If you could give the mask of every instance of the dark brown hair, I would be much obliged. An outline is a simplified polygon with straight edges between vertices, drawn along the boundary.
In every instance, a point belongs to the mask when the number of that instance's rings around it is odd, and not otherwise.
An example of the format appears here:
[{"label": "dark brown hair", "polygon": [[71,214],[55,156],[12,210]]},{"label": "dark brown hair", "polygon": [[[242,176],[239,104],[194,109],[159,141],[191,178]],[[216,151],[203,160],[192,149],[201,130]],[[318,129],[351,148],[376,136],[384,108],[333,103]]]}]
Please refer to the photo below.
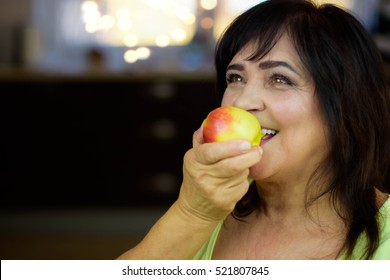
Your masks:
[{"label": "dark brown hair", "polygon": [[[378,207],[375,187],[385,192],[385,181],[389,174],[390,152],[390,99],[383,69],[381,55],[369,33],[359,21],[345,10],[329,4],[318,6],[309,1],[299,0],[270,0],[261,3],[246,11],[232,22],[218,42],[215,59],[219,100],[221,100],[226,86],[226,68],[236,53],[249,43],[255,43],[258,48],[251,59],[259,60],[270,51],[283,34],[287,34],[292,41],[303,64],[314,80],[317,97],[329,131],[330,152],[326,161],[321,165],[313,176],[312,184],[316,182],[315,178],[326,175],[330,180],[329,185],[323,194],[329,193],[333,200],[335,208],[344,220],[348,228],[345,244],[348,254],[351,254],[359,236],[363,233],[367,234],[368,244],[365,253],[361,258],[371,258],[378,245],[379,233],[377,219]],[[261,202],[256,189],[256,185],[252,185],[245,197],[235,206],[234,217],[243,217],[257,209],[261,209]]]}]

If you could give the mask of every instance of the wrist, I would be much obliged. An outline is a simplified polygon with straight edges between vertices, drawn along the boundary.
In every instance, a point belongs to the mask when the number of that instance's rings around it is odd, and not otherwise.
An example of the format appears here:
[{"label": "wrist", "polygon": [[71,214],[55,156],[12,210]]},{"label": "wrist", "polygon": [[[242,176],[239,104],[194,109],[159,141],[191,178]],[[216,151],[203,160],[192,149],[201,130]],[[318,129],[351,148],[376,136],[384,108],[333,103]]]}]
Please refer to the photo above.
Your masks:
[{"label": "wrist", "polygon": [[203,212],[196,209],[190,206],[190,205],[179,199],[171,206],[174,213],[183,221],[190,224],[191,226],[200,227],[214,227],[220,221],[224,219],[228,215],[213,213],[215,214],[208,213],[208,211]]}]

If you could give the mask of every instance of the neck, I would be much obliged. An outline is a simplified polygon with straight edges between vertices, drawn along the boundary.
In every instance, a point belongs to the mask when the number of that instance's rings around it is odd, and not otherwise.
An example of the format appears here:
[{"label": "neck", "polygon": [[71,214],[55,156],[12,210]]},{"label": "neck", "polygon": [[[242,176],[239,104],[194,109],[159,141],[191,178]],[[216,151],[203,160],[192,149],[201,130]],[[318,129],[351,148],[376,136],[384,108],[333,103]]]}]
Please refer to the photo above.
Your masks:
[{"label": "neck", "polygon": [[297,222],[303,220],[305,217],[313,222],[323,224],[333,223],[336,220],[341,220],[332,204],[328,193],[316,199],[317,194],[306,190],[306,183],[302,184],[287,184],[281,185],[279,184],[258,182],[258,192],[260,197],[261,197],[263,209],[262,213],[265,218],[273,220],[284,220],[295,221]]}]

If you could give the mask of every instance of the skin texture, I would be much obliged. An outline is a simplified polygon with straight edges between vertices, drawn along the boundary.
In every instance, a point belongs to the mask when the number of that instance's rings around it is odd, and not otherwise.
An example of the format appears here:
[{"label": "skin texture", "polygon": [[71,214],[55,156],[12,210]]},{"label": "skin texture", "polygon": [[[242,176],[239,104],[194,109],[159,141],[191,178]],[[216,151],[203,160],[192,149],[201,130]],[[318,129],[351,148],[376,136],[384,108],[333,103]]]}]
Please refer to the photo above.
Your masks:
[{"label": "skin texture", "polygon": [[336,258],[342,248],[345,228],[341,220],[335,212],[326,196],[318,200],[306,211],[305,205],[305,191],[311,175],[327,154],[328,150],[326,125],[320,112],[315,95],[313,82],[305,71],[288,37],[284,35],[270,52],[259,61],[248,61],[253,52],[252,46],[248,45],[234,57],[228,67],[227,74],[228,86],[223,97],[222,106],[233,105],[249,111],[257,117],[263,126],[278,131],[275,136],[261,143],[264,153],[261,160],[250,168],[250,177],[256,181],[258,192],[264,201],[265,209],[259,214],[255,212],[244,218],[246,224],[229,216],[219,236],[214,254],[216,259],[227,258],[276,259]]},{"label": "skin texture", "polygon": [[[326,127],[323,118],[320,113],[314,91],[314,85],[309,76],[304,70],[298,57],[287,37],[283,36],[269,54],[258,63],[246,60],[253,52],[250,45],[235,56],[228,67],[227,76],[233,75],[234,81],[229,83],[222,102],[223,106],[233,105],[251,112],[258,118],[263,127],[269,128],[279,131],[271,140],[261,144],[267,156],[257,165],[251,168],[251,176],[255,179],[276,179],[291,182],[292,177],[305,179],[314,170],[306,170],[303,166],[317,166],[327,153]],[[272,61],[287,63],[290,67],[267,64],[262,69],[258,64]]]},{"label": "skin texture", "polygon": [[178,199],[151,229],[142,241],[134,247],[120,255],[117,259],[191,259],[209,237],[220,220],[226,218],[232,211],[237,203],[244,195],[248,191],[249,183],[247,179],[249,174],[249,168],[261,159],[262,151],[261,147],[252,147],[249,141],[235,140],[211,143],[203,143],[203,128],[201,127],[193,134],[193,147],[184,155],[183,174],[183,180]]},{"label": "skin texture", "polygon": [[193,134],[193,147],[184,155],[183,180],[178,199],[151,229],[142,241],[136,246],[120,255],[117,259],[191,259],[209,237],[220,220],[226,218],[232,211],[236,203],[247,192],[249,185],[247,178],[249,173],[249,168],[261,159],[262,151],[260,147],[252,147],[248,141],[236,140],[212,143],[203,143],[202,127]]}]

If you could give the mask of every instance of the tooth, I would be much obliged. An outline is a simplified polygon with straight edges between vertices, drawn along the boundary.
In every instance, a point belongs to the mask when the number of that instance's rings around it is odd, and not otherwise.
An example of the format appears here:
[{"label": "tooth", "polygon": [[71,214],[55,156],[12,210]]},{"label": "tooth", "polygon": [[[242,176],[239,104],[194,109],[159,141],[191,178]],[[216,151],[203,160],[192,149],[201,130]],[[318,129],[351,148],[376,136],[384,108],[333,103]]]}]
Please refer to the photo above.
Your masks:
[{"label": "tooth", "polygon": [[268,134],[275,135],[276,133],[276,131],[271,129],[263,128],[262,130],[262,134],[265,134],[263,135]]}]

